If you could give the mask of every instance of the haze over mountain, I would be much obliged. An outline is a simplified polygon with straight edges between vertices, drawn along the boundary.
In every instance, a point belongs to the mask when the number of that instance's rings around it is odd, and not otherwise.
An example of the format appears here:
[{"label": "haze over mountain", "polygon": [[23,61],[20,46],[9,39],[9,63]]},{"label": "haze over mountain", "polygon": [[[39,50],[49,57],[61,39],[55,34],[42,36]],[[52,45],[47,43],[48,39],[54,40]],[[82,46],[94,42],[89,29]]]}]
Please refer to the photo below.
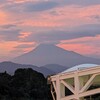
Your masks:
[{"label": "haze over mountain", "polygon": [[6,62],[1,62],[0,65],[0,72],[5,72],[6,71],[10,74],[14,74],[14,71],[18,69],[19,68],[31,68],[37,71],[38,69],[38,67],[36,66],[31,65],[19,64],[11,62],[5,61]]},{"label": "haze over mountain", "polygon": [[41,73],[45,76],[56,74],[65,70],[66,69],[68,69],[66,67],[59,65],[54,64],[50,65],[46,65],[41,67],[39,67],[32,65],[19,64],[11,62],[4,61],[6,62],[1,62],[0,65],[0,71],[1,73],[6,71],[8,73],[12,75],[14,74],[15,70],[19,69],[20,68],[31,68],[36,71]]},{"label": "haze over mountain", "polygon": [[[11,61],[18,63],[25,64],[30,64],[39,66],[43,66],[49,64],[57,64],[65,66],[67,66],[67,68],[70,67],[81,64],[85,63],[89,63],[100,64],[100,59],[98,59],[87,57],[84,56],[72,51],[65,50],[61,48],[51,44],[42,44],[40,45],[33,50],[18,57],[17,57]],[[89,52],[88,50],[87,52]]]},{"label": "haze over mountain", "polygon": [[61,72],[69,68],[66,66],[64,66],[56,64],[49,64],[47,65],[42,66],[39,68],[43,69],[47,69],[51,71],[56,74],[57,73]]}]

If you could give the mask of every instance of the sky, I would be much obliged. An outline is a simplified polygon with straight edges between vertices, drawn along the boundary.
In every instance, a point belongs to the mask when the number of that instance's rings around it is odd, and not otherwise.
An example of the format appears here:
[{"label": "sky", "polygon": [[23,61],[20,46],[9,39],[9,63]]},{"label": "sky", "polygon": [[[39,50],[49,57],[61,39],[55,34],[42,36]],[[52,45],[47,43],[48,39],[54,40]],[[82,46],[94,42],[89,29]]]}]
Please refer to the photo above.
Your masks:
[{"label": "sky", "polygon": [[91,57],[100,58],[100,0],[0,0],[0,61],[7,60],[11,59],[26,52],[28,52],[36,47],[37,45],[42,44],[53,44],[58,46],[67,50],[74,51],[83,55],[89,56]]}]

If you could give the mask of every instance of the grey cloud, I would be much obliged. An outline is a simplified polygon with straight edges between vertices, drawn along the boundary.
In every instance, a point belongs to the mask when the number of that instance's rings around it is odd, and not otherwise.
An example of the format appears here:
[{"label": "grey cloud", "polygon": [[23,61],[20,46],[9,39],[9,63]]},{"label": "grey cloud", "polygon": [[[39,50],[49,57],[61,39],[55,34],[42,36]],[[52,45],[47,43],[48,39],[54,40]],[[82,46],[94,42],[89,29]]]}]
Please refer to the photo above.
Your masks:
[{"label": "grey cloud", "polygon": [[[28,41],[26,42],[31,41],[35,41],[39,43],[49,43],[56,44],[60,42],[62,40],[66,40],[78,38],[85,37],[89,37],[87,36],[92,37],[93,37],[97,35],[100,35],[100,24],[86,24],[88,25],[84,25],[77,27],[70,29],[72,30],[67,30],[67,29],[63,31],[57,30],[56,29],[54,30],[46,31],[48,30],[41,31],[34,34],[34,33],[29,36],[24,40],[21,41]],[[18,36],[21,34],[18,34],[22,31],[17,29],[15,30],[0,30],[0,35],[4,37],[3,39],[6,41],[14,41],[19,40]],[[25,46],[27,45],[21,45],[15,48],[27,48],[28,46],[29,45]]]},{"label": "grey cloud", "polygon": [[100,4],[100,0],[62,0],[62,2],[63,4],[72,5],[72,4],[84,6],[95,5],[96,5]]},{"label": "grey cloud", "polygon": [[21,3],[16,4],[6,5],[1,9],[8,11],[20,13],[29,12],[39,12],[51,9],[58,6],[59,4],[57,2],[51,1],[41,1],[36,3],[28,2],[19,4]]},{"label": "grey cloud", "polygon": [[3,36],[3,40],[8,41],[15,41],[19,39],[18,37],[20,32],[20,30],[0,30],[0,35]]},{"label": "grey cloud", "polygon": [[[30,2],[20,3],[22,4],[18,3],[17,3],[6,5],[1,9],[8,11],[20,13],[24,13],[27,12],[25,13],[30,12],[39,12],[49,10],[53,8],[54,8],[66,5],[79,5],[84,6],[95,5],[100,4],[100,0],[61,0],[63,1],[57,0],[50,0],[46,1],[39,1],[35,3],[28,1]],[[53,12],[51,13],[55,14],[57,13]]]},{"label": "grey cloud", "polygon": [[5,3],[8,1],[6,0],[0,0],[0,4]]},{"label": "grey cloud", "polygon": [[6,5],[1,8],[1,9],[5,11],[12,12],[21,13],[22,11],[23,6],[20,4],[8,4],[10,5]]},{"label": "grey cloud", "polygon": [[54,42],[52,41],[56,42],[54,41],[58,42],[62,40],[66,40],[78,38],[85,37],[90,36],[88,37],[93,37],[97,35],[100,35],[100,24],[95,24],[91,25],[84,25],[77,27],[74,28],[69,31],[65,30],[66,31],[54,30],[48,31],[39,33],[33,34],[28,37],[28,40],[31,41],[33,40],[41,43],[42,42],[47,42],[45,41],[49,42],[47,41],[51,42],[49,41]]},{"label": "grey cloud", "polygon": [[53,8],[59,5],[57,2],[49,1],[42,1],[44,2],[39,2],[35,4],[29,3],[30,4],[25,4],[25,8],[24,11],[31,12],[35,12],[48,10]]},{"label": "grey cloud", "polygon": [[7,24],[5,25],[1,25],[0,27],[4,29],[7,29],[12,28],[17,26],[12,24]]},{"label": "grey cloud", "polygon": [[98,20],[100,21],[100,15],[95,15],[91,16],[88,16],[93,19]]},{"label": "grey cloud", "polygon": [[[80,44],[81,43],[81,44],[88,44],[88,45],[91,45],[92,44],[92,45],[97,45],[98,47],[100,44],[98,41],[94,41],[92,42],[92,40],[82,40],[83,41],[79,40],[79,41],[76,40],[76,41],[68,41],[63,43],[63,44]],[[92,42],[92,43],[91,43]]]},{"label": "grey cloud", "polygon": [[55,11],[48,12],[52,15],[57,16],[61,15],[56,11]]}]

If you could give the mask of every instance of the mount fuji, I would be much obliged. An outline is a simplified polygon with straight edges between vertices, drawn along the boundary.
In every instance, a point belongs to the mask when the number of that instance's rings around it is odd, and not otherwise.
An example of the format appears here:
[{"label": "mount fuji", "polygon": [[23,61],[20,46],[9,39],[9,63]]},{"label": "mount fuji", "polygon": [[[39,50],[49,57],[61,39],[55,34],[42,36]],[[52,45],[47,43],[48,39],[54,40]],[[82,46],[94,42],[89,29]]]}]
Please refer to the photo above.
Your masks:
[{"label": "mount fuji", "polygon": [[30,64],[38,66],[45,66],[46,68],[46,65],[51,64],[58,64],[63,66],[67,66],[67,68],[70,67],[81,64],[86,63],[100,64],[100,59],[93,58],[84,56],[75,52],[71,51],[65,50],[61,48],[51,44],[41,44],[38,46],[33,50],[29,52],[17,57],[12,60],[13,62],[23,64]]}]

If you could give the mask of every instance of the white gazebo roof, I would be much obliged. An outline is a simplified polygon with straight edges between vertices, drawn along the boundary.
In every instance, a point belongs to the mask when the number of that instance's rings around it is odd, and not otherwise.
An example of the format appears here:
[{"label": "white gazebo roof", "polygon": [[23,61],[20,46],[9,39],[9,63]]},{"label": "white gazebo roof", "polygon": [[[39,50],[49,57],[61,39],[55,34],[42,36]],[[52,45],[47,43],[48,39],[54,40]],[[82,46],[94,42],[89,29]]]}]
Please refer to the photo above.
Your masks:
[{"label": "white gazebo roof", "polygon": [[[85,97],[97,94],[100,94],[100,86],[99,88],[100,82],[100,65],[92,64],[80,64],[82,65],[78,65],[68,69],[56,75],[50,77],[51,83],[51,91],[53,98],[53,100],[80,100],[82,99],[83,100],[85,99]],[[65,90],[66,88],[70,90],[72,92],[70,96],[67,91],[66,93]],[[97,87],[93,89],[88,89],[92,86],[95,86],[93,85],[97,85]],[[55,95],[56,92],[56,97]]]},{"label": "white gazebo roof", "polygon": [[75,71],[85,69],[95,67],[100,66],[96,64],[80,64],[82,65],[77,65],[62,72],[60,73],[63,73]]}]

